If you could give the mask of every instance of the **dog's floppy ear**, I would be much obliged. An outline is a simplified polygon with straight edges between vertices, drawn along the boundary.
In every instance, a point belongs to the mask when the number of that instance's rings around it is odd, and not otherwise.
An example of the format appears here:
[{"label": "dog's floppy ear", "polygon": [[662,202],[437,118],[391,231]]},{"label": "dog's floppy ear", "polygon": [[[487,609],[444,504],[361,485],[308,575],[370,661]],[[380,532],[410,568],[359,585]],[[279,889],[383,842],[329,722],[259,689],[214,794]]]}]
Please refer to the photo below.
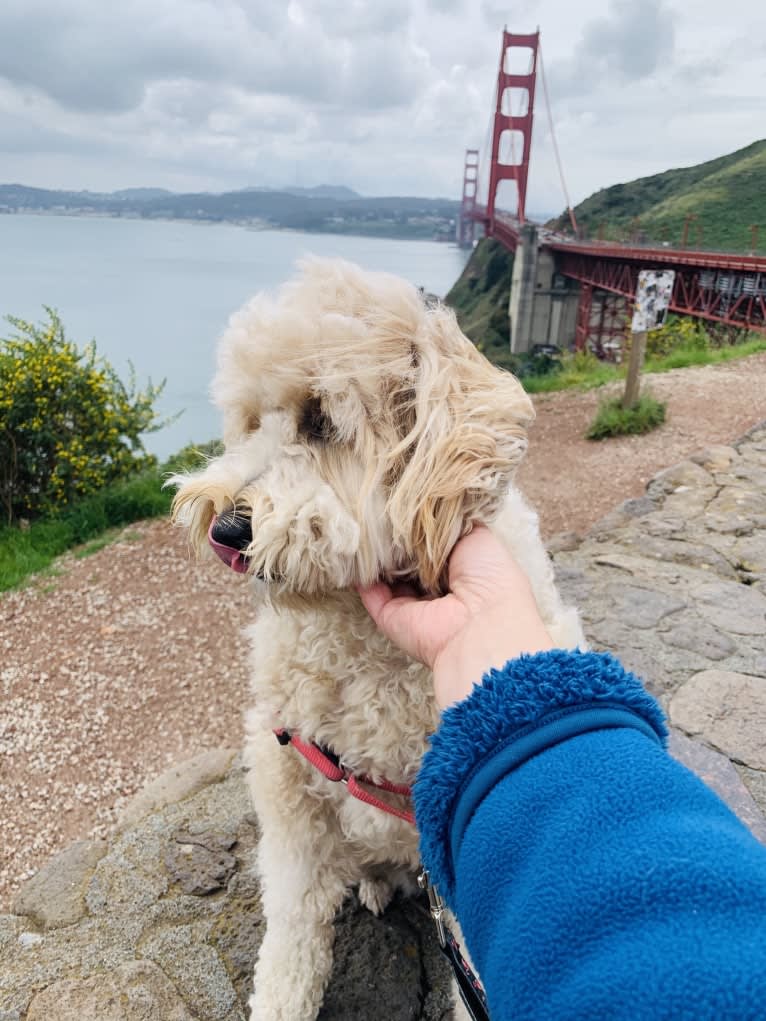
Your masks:
[{"label": "dog's floppy ear", "polygon": [[515,469],[527,448],[526,428],[534,418],[532,403],[517,380],[510,374],[491,365],[461,333],[451,310],[441,307],[430,310],[415,340],[416,378],[409,416],[415,423],[393,453],[389,476],[393,483],[388,505],[394,540],[409,563],[415,563],[421,585],[431,593],[445,590],[447,559],[455,542],[477,522],[489,522],[498,512]]}]

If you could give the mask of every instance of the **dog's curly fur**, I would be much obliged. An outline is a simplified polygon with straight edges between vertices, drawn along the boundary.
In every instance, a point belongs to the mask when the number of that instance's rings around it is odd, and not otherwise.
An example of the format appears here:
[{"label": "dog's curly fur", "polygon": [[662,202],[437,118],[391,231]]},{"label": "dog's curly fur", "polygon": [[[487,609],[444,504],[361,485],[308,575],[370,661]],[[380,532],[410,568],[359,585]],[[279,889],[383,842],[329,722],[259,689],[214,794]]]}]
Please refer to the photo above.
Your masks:
[{"label": "dog's curly fur", "polygon": [[380,579],[413,579],[432,594],[443,590],[448,556],[456,540],[478,522],[492,526],[530,577],[541,613],[556,645],[570,648],[584,643],[577,614],[561,605],[534,515],[510,482],[526,447],[526,428],[534,418],[531,403],[515,378],[491,365],[461,333],[450,309],[426,304],[417,290],[394,276],[367,272],[342,261],[312,260],[275,300],[259,295],[233,317],[222,340],[213,391],[224,417],[225,452],[195,475],[179,477],[174,511],[201,552],[214,514],[245,513],[252,517],[252,541],[246,552],[260,611],[250,631],[253,705],[247,718],[247,758],[252,794],[262,830],[258,861],[267,927],[257,963],[251,1008],[253,1021],[312,1021],[318,1012],[332,963],[333,918],[351,887],[358,887],[361,901],[375,913],[382,911],[396,888],[408,888],[418,864],[417,833],[409,824],[350,798],[342,785],[330,784],[291,749],[277,750],[271,728],[282,727],[339,752],[352,772],[411,783],[438,719],[429,671],[397,650],[377,631],[351,587]]}]

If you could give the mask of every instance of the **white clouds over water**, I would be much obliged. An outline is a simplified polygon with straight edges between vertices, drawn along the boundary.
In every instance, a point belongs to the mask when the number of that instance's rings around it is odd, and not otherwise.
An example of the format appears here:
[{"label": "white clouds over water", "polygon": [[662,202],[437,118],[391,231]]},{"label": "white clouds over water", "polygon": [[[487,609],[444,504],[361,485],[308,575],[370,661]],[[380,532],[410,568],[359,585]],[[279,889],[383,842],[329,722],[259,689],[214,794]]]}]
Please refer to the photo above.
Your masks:
[{"label": "white clouds over water", "polygon": [[[502,25],[510,17],[500,0],[169,0],[136,0],[120,5],[97,0],[5,0],[0,6],[0,179],[53,187],[85,187],[102,190],[133,185],[215,190],[252,185],[346,183],[364,193],[459,194],[464,147],[483,145],[491,109]],[[602,185],[719,155],[763,136],[764,59],[748,40],[764,38],[766,13],[751,1],[660,0],[565,3],[561,0],[527,0],[513,5],[513,31],[530,31],[540,24],[560,144],[571,189],[577,200]],[[533,149],[529,207],[545,211],[562,205],[540,91]]]}]

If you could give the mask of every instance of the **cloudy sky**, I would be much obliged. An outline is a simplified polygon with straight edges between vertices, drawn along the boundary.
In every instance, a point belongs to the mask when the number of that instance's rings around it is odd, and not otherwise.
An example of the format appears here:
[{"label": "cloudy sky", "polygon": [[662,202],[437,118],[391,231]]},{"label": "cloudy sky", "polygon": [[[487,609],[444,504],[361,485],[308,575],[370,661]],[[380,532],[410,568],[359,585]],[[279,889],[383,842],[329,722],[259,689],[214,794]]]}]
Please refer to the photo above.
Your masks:
[{"label": "cloudy sky", "polygon": [[[223,190],[253,185],[344,183],[366,194],[460,195],[464,148],[486,146],[503,23],[513,31],[530,31],[539,25],[560,151],[574,202],[601,186],[714,157],[766,136],[766,7],[753,0],[523,0],[281,0],[2,0],[0,7],[0,182],[97,190],[153,185],[179,190]],[[539,87],[527,209],[551,212],[563,206],[542,95]]]}]

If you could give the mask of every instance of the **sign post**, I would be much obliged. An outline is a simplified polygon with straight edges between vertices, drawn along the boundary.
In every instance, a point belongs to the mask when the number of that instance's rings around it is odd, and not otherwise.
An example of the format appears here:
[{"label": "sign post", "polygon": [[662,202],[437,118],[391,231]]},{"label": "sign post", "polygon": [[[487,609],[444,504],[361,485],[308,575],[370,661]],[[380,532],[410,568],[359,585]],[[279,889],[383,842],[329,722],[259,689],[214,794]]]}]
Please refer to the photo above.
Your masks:
[{"label": "sign post", "polygon": [[644,359],[648,332],[659,328],[664,324],[672,294],[675,272],[671,270],[656,271],[650,270],[640,270],[637,291],[631,327],[632,341],[625,390],[621,403],[624,410],[634,407],[638,402],[640,390],[640,374]]}]

